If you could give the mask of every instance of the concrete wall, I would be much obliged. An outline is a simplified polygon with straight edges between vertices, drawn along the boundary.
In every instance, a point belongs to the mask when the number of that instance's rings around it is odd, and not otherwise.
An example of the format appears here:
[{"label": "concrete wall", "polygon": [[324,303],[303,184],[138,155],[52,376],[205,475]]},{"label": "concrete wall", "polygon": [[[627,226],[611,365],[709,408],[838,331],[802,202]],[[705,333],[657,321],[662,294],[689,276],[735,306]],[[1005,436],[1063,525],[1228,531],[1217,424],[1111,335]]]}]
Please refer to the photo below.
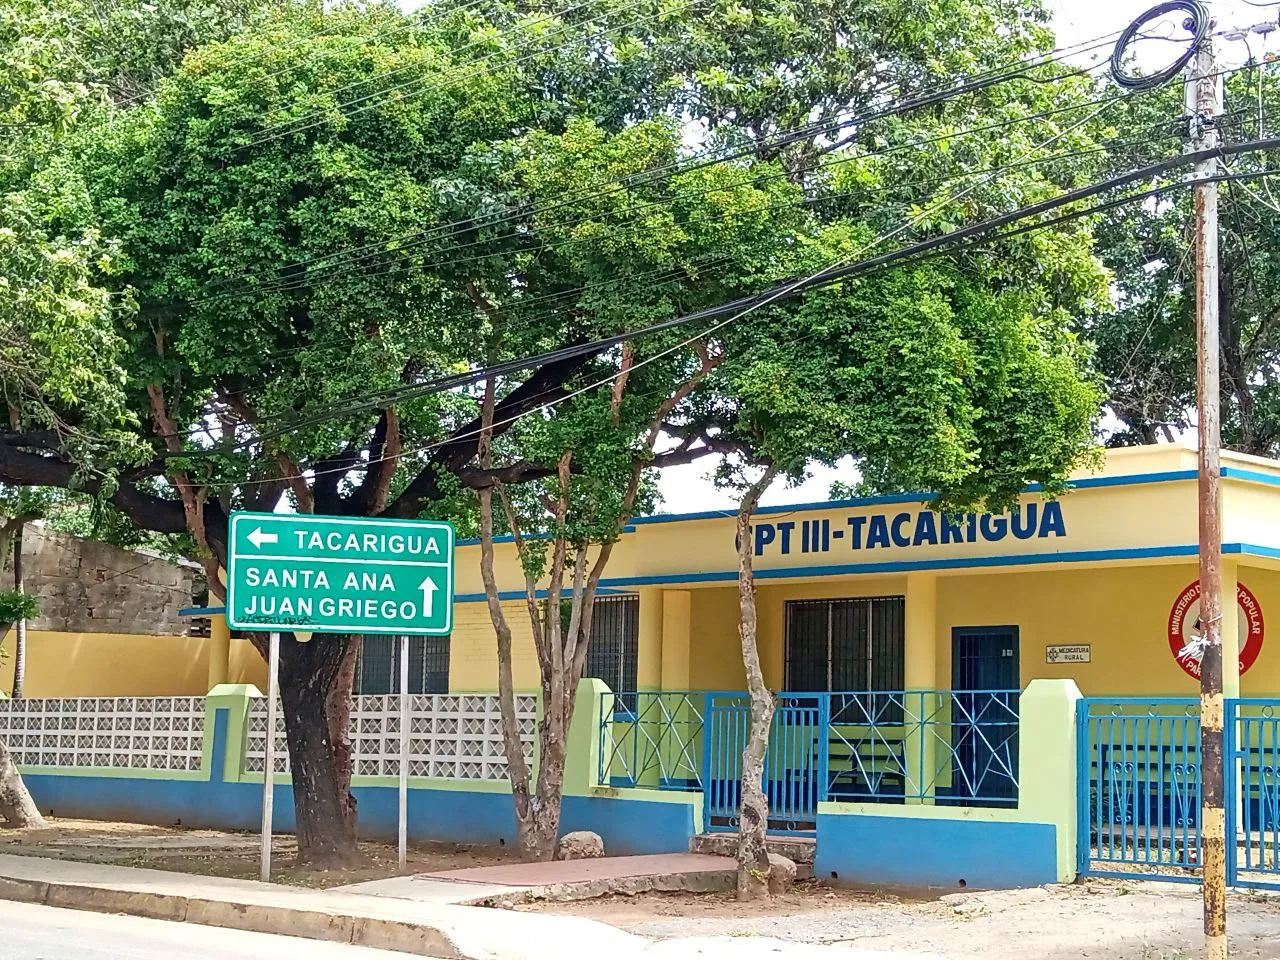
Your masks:
[{"label": "concrete wall", "polygon": [[85,633],[129,634],[168,636],[185,634],[188,622],[178,615],[179,610],[192,604],[194,570],[156,558],[29,524],[23,539],[24,577],[27,591],[39,598],[40,615],[30,623],[30,629],[74,634]]}]

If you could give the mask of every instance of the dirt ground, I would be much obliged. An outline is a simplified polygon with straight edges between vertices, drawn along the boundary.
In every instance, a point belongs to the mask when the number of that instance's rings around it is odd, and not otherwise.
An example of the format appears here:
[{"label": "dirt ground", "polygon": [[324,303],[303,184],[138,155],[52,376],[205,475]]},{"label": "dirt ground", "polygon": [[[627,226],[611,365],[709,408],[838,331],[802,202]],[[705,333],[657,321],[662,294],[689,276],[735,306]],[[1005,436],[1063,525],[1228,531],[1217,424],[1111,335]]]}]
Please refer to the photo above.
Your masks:
[{"label": "dirt ground", "polygon": [[[258,879],[260,842],[256,834],[158,827],[149,825],[60,819],[52,821],[48,831],[12,831],[0,829],[0,853],[47,857],[242,879]],[[277,837],[272,843],[273,881],[318,889],[384,878],[498,864],[519,858],[509,849],[453,844],[410,843],[407,870],[399,870],[396,844],[377,841],[360,842],[364,863],[350,869],[319,871],[296,864],[296,846],[292,837]]]},{"label": "dirt ground", "polygon": [[[833,890],[814,882],[798,885],[792,893],[767,905],[740,904],[730,895],[659,894],[529,906],[524,909],[589,917],[650,937],[758,936],[871,950],[915,952],[955,960],[1185,960],[1201,955],[1200,895],[1198,886],[1162,883],[1100,881],[1071,886],[991,893],[958,893],[935,898],[916,898],[885,892]],[[1233,958],[1264,960],[1280,959],[1280,897],[1234,896],[1229,905]]]}]

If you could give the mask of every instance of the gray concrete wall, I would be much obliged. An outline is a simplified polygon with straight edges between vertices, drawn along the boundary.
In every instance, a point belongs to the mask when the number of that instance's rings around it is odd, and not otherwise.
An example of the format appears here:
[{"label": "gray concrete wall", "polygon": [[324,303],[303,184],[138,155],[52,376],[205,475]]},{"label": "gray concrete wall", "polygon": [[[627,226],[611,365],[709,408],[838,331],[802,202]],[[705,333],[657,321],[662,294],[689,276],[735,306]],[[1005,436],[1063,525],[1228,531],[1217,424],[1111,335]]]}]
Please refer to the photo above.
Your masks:
[{"label": "gray concrete wall", "polygon": [[[39,618],[29,622],[29,629],[83,633],[137,634],[171,636],[184,634],[189,623],[178,615],[179,610],[192,604],[194,570],[165,560],[28,524],[23,540],[24,578],[27,592],[39,598]],[[12,569],[5,569],[5,588],[12,585]]]}]

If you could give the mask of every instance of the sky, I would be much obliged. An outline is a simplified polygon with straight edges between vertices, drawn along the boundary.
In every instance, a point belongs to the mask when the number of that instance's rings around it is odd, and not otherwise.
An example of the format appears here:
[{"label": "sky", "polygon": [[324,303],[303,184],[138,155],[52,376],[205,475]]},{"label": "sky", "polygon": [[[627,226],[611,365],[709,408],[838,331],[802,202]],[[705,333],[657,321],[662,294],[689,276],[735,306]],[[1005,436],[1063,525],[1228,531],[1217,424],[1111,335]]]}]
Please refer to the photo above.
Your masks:
[{"label": "sky", "polygon": [[[1133,18],[1155,5],[1155,0],[1046,0],[1054,16],[1053,24],[1060,46],[1077,43],[1122,30]],[[735,508],[735,499],[731,494],[717,490],[708,475],[714,468],[713,457],[706,461],[664,470],[660,477],[659,485],[663,500],[661,509],[666,512],[692,512]],[[796,487],[787,487],[777,481],[761,500],[767,505],[814,502],[827,499],[833,481],[854,482],[858,478],[851,462],[847,461],[835,469],[816,467],[806,482]],[[1211,0],[1209,7],[1220,29],[1249,26],[1268,20],[1276,22],[1280,6],[1261,7],[1251,6],[1244,0]],[[1244,44],[1225,43],[1221,54],[1224,60],[1239,62],[1245,58]],[[1270,52],[1280,52],[1280,35],[1280,31],[1268,37]],[[1255,54],[1262,54],[1260,40],[1251,38]],[[1110,49],[1101,49],[1095,54],[1103,59],[1110,56]]]}]

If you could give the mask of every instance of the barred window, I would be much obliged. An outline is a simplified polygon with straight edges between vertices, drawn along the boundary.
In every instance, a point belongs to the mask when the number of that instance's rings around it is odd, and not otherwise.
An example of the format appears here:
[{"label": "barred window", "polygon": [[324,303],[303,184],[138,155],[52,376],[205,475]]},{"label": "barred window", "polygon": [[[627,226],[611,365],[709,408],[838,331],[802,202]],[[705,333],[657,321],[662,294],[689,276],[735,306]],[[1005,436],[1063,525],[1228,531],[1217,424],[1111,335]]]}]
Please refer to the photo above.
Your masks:
[{"label": "barred window", "polygon": [[898,596],[787,602],[786,610],[786,690],[799,692],[842,691],[895,691],[904,688],[904,597]]},{"label": "barred window", "polygon": [[[358,661],[354,689],[356,695],[379,695],[399,693],[399,637],[384,635],[365,635],[361,655]],[[448,693],[449,684],[450,636],[412,636],[409,647],[409,694]]]},{"label": "barred window", "polygon": [[629,693],[636,690],[637,678],[639,620],[639,595],[616,595],[596,598],[593,608],[591,636],[589,642],[584,676],[603,680],[612,691]]}]

